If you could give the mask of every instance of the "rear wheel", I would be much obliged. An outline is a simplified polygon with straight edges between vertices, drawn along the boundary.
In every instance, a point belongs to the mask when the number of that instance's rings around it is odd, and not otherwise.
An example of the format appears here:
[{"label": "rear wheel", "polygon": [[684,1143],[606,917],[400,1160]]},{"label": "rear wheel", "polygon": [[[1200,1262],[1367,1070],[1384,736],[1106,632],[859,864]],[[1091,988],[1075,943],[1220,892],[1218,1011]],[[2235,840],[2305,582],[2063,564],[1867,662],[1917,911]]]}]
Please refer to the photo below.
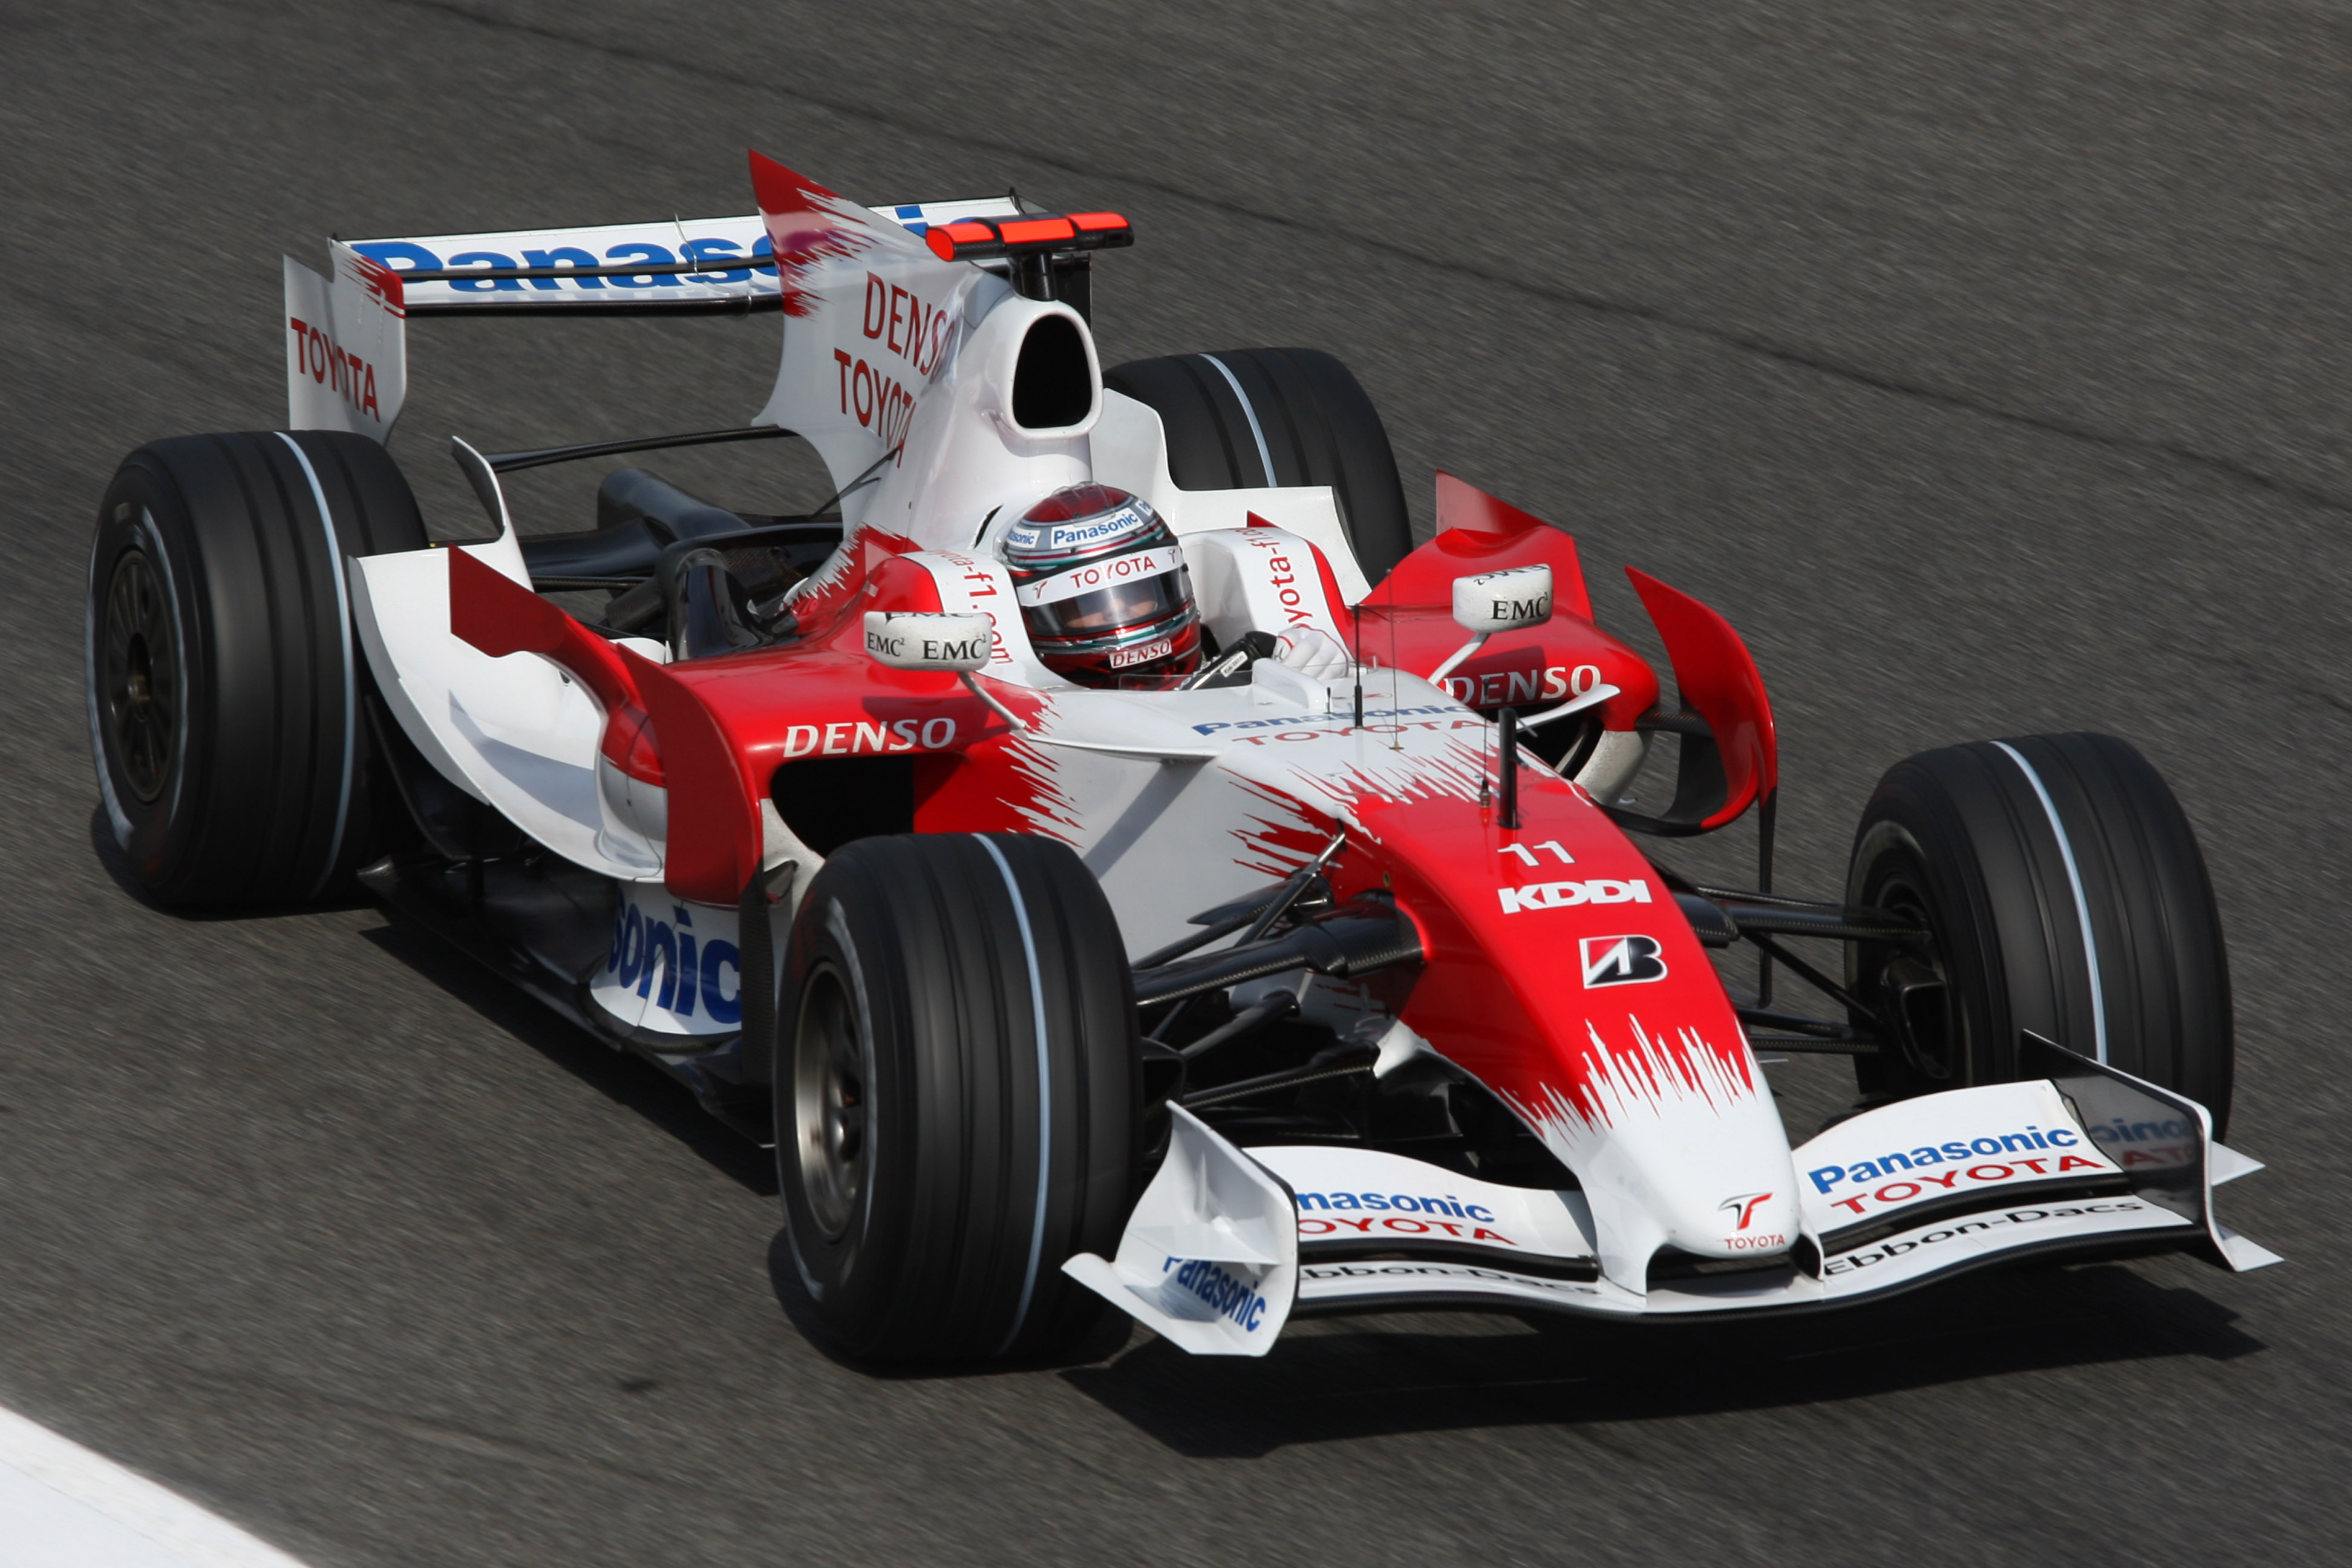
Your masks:
[{"label": "rear wheel", "polygon": [[1206,489],[1290,486],[1330,486],[1334,491],[1342,525],[1368,584],[1378,584],[1412,547],[1409,516],[1388,437],[1371,401],[1340,360],[1319,351],[1296,348],[1231,350],[1129,362],[1104,373],[1104,385],[1150,405],[1163,421],[1171,478],[1181,489]]},{"label": "rear wheel", "polygon": [[423,522],[403,475],[377,444],[351,434],[311,431],[178,437],[144,446],[126,458],[106,493],[93,542],[86,614],[86,702],[103,806],[133,879],[160,903],[175,906],[284,905],[338,890],[371,858],[399,807],[388,785],[380,785],[359,700],[369,687],[349,619],[348,557],[425,548]]},{"label": "rear wheel", "polygon": [[2234,1051],[2227,954],[2211,887],[2191,827],[2162,778],[2133,746],[2111,736],[2072,734],[1960,745],[1916,755],[1888,771],[1864,810],[1846,884],[1849,902],[1897,910],[1924,922],[1931,940],[1916,949],[1858,943],[1849,960],[1849,988],[1867,1005],[1901,1047],[1856,1061],[1865,1093],[1901,1095],[2014,1079],[2020,1032],[2028,1030],[2204,1103],[2220,1135],[2228,1116]]},{"label": "rear wheel", "polygon": [[1045,1354],[1067,1346],[1096,1322],[1099,1300],[1060,1271],[1076,1252],[1112,1253],[1138,1188],[1141,1100],[1131,983],[1113,914],[1092,875],[1066,846],[1021,835],[861,838],[831,857],[799,909],[779,1012],[789,1026],[774,1076],[776,1144],[790,1251],[818,1331],[845,1353],[877,1363],[967,1361]]}]

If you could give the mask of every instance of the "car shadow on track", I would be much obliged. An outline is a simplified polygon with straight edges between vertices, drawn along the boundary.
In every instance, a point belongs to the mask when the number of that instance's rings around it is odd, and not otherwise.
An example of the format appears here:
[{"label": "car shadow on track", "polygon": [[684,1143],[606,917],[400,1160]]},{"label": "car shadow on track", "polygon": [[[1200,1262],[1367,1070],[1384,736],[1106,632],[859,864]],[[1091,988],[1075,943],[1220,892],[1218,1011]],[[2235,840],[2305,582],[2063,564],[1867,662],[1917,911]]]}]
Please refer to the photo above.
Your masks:
[{"label": "car shadow on track", "polygon": [[1155,1338],[1108,1364],[1064,1370],[1066,1381],[1174,1451],[1189,1457],[1256,1457],[1285,1447],[1382,1434],[1496,1426],[1622,1422],[1811,1404],[2057,1368],[2188,1355],[2224,1361],[2267,1348],[2234,1326],[2235,1314],[2191,1289],[2165,1289],[2118,1265],[2032,1268],[1954,1280],[1934,1292],[1840,1312],[1724,1324],[1610,1324],[1562,1319],[1385,1317],[1299,1323],[1266,1360],[1189,1357]]},{"label": "car shadow on track", "polygon": [[375,901],[363,895],[286,905],[242,906],[223,909],[170,908],[157,902],[133,878],[123,851],[116,840],[102,805],[92,809],[89,828],[93,855],[109,878],[126,897],[144,909],[174,920],[199,922],[261,921],[371,907]]},{"label": "car shadow on track", "polygon": [[714,1168],[753,1193],[772,1198],[778,1191],[772,1156],[768,1151],[714,1120],[685,1088],[650,1064],[605,1045],[520,992],[425,928],[387,909],[384,926],[364,929],[358,934],[429,980],[490,1022],[615,1102],[630,1110],[680,1142]]},{"label": "car shadow on track", "polygon": [[89,836],[95,857],[116,886],[132,901],[170,919],[205,921],[270,920],[339,910],[376,910],[388,923],[358,933],[556,1064],[677,1139],[715,1168],[756,1194],[773,1198],[778,1189],[771,1153],[714,1121],[686,1089],[647,1063],[605,1046],[520,993],[425,929],[367,896],[283,907],[181,910],[157,905],[134,879],[101,805],[91,812]]}]

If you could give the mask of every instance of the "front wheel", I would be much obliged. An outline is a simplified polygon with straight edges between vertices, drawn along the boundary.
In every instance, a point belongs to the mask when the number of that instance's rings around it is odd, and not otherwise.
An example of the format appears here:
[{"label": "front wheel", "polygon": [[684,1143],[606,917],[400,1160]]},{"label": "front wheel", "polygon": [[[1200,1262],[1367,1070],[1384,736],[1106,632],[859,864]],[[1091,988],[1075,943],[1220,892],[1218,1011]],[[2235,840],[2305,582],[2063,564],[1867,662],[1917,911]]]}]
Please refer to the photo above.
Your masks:
[{"label": "front wheel", "polygon": [[854,841],[830,858],[798,910],[779,1014],[788,1027],[774,1073],[776,1146],[790,1253],[819,1331],[843,1352],[875,1363],[986,1360],[1049,1354],[1083,1337],[1101,1303],[1060,1271],[1070,1255],[1113,1252],[1139,1185],[1141,1097],[1131,983],[1115,918],[1094,878],[1066,846],[1029,836],[880,837]]},{"label": "front wheel", "polygon": [[1856,943],[1848,959],[1849,990],[1874,1016],[1857,1011],[1853,1023],[1886,1041],[1877,1056],[1855,1058],[1865,1094],[1898,1096],[2015,1079],[2021,1031],[2028,1030],[2205,1104],[2220,1137],[2228,1118],[2234,1037],[2226,950],[2211,886],[2191,826],[2163,780],[2135,747],[2113,736],[2073,734],[1966,744],[1917,754],[1889,770],[1870,800],[1857,831],[1847,884],[1848,902],[1897,910],[1925,924],[1929,940],[1915,946]]}]

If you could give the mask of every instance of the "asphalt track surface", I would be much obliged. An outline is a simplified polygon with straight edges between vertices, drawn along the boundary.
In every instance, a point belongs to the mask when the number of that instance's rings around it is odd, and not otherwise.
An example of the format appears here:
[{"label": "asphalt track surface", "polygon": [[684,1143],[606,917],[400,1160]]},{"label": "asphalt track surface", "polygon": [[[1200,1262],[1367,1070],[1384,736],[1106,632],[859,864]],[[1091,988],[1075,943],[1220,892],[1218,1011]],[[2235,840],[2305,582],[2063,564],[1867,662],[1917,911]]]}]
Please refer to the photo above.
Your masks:
[{"label": "asphalt track surface", "polygon": [[[219,1510],[314,1564],[1792,1562],[1811,1564],[2341,1561],[2347,1537],[2347,1313],[2342,760],[2351,749],[2352,281],[2352,22],[2325,5],[2180,4],[1189,7],[499,4],[49,5],[0,4],[0,1400]],[[1423,528],[1439,463],[1574,531],[1611,623],[1642,625],[1612,563],[1632,561],[1717,604],[1748,636],[1774,689],[1783,744],[1785,884],[1833,889],[1857,810],[1887,763],[1945,741],[2085,728],[2130,737],[2168,773],[2204,837],[2233,946],[2242,1071],[2231,1141],[2273,1165],[2224,1194],[2231,1219],[2291,1261],[2247,1278],[2179,1260],[2001,1274],[1863,1312],[1777,1325],[1622,1331],[1446,1315],[1303,1324],[1263,1363],[1192,1363],[1141,1331],[1091,1363],[950,1376],[877,1379],[826,1360],[795,1331],[771,1287],[772,1173],[652,1073],[606,1054],[374,907],[191,921],[141,906],[99,847],[77,652],[89,520],[113,463],[142,438],[279,421],[278,251],[318,259],[322,238],[748,211],[747,143],[873,202],[1002,190],[1130,214],[1140,242],[1098,268],[1097,328],[1108,358],[1268,342],[1323,345],[1350,361],[1381,405]],[[772,374],[776,321],[416,323],[401,453],[443,533],[476,526],[440,446],[454,430],[490,448],[740,421]],[[660,459],[669,476],[759,510],[821,494],[806,458],[742,451]],[[1799,1134],[1841,1102],[1834,1068],[1773,1068]],[[576,526],[593,473],[518,485],[533,527]]]}]

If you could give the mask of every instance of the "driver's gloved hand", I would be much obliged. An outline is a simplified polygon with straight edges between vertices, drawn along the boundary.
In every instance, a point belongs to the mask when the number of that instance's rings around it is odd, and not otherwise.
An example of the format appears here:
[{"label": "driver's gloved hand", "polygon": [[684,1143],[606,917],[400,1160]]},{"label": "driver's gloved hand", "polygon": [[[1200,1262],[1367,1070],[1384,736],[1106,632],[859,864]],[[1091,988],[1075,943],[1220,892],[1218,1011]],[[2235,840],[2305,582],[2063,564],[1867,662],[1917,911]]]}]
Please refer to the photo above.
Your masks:
[{"label": "driver's gloved hand", "polygon": [[1326,633],[1311,627],[1295,627],[1276,638],[1276,658],[1280,664],[1315,679],[1336,679],[1349,673],[1350,662],[1346,647]]}]

